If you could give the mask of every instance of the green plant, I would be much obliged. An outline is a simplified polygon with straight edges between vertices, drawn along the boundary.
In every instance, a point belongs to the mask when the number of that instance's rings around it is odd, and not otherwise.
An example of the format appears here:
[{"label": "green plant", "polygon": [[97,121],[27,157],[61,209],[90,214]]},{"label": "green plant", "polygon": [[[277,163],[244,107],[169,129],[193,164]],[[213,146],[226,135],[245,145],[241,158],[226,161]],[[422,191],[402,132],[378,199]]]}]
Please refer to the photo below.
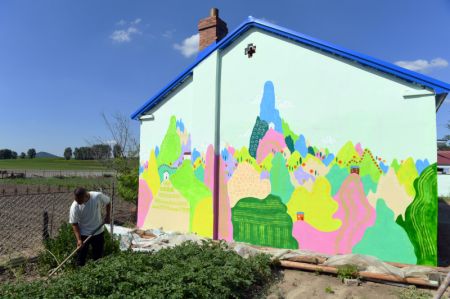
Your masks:
[{"label": "green plant", "polygon": [[328,285],[325,289],[325,292],[329,294],[334,294],[335,293],[333,289],[329,286]]},{"label": "green plant", "polygon": [[338,271],[337,274],[338,278],[342,279],[355,279],[359,277],[359,273],[358,268],[354,265],[344,265],[338,267]]},{"label": "green plant", "polygon": [[117,177],[118,185],[118,192],[121,198],[127,201],[135,203],[138,196],[138,178],[139,180],[138,170],[133,168],[119,173]]},{"label": "green plant", "polygon": [[1,180],[4,185],[26,185],[35,186],[39,185],[41,186],[54,188],[57,187],[61,187],[61,189],[65,191],[69,188],[69,190],[79,186],[83,186],[87,188],[91,188],[101,186],[105,188],[111,188],[113,180],[112,178],[104,177],[98,177],[94,180],[89,177],[74,177],[60,176],[58,175],[53,177],[43,178],[38,177],[36,178],[25,178],[5,179]]},{"label": "green plant", "polygon": [[427,299],[432,297],[430,293],[424,290],[417,289],[415,286],[410,286],[410,287],[403,289],[398,295],[399,298],[402,299]]},{"label": "green plant", "polygon": [[30,283],[21,282],[12,284],[5,284],[0,286],[0,298],[7,298],[249,298],[259,296],[269,287],[274,278],[274,271],[277,265],[273,263],[268,255],[258,255],[245,259],[233,251],[229,250],[225,244],[205,241],[201,244],[186,242],[171,249],[163,249],[155,253],[135,253],[127,251],[111,255],[94,263],[89,263],[77,271],[66,272],[59,276],[47,281],[37,281]]},{"label": "green plant", "polygon": [[18,258],[14,260],[10,260],[4,267],[7,273],[16,280],[21,280],[24,276],[26,274],[26,270],[28,263],[29,262],[27,258]]},{"label": "green plant", "polygon": [[[73,233],[71,224],[65,223],[59,228],[57,236],[48,239],[44,241],[44,249],[40,254],[38,258],[38,264],[41,274],[46,274],[49,270],[54,268],[66,258],[76,247],[76,240]],[[119,252],[119,241],[112,238],[109,232],[105,229],[104,233],[105,243],[105,247],[104,255],[108,255]],[[75,267],[75,256],[65,264],[64,268],[71,269]],[[91,258],[91,253],[89,250],[88,258]]]}]

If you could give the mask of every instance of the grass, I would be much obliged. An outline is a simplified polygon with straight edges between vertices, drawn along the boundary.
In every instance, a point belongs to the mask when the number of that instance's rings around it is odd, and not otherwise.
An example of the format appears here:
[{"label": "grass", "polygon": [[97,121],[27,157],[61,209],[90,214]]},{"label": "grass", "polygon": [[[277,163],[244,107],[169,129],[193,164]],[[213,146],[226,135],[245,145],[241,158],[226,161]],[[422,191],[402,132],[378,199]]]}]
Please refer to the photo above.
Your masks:
[{"label": "grass", "polygon": [[97,177],[94,179],[87,177],[50,177],[48,178],[31,178],[9,179],[4,179],[0,180],[1,185],[12,185],[45,186],[68,187],[72,188],[82,186],[86,188],[101,186],[111,186],[114,178],[108,177]]},{"label": "grass", "polygon": [[358,268],[354,265],[343,265],[345,266],[340,266],[339,265],[337,274],[338,278],[343,279],[341,280],[348,279],[355,279],[359,277],[359,275]]},{"label": "grass", "polygon": [[424,290],[418,289],[415,286],[411,286],[407,288],[402,290],[399,294],[398,297],[401,299],[427,299],[432,297],[432,295],[428,292]]},{"label": "grass", "polygon": [[25,170],[80,170],[84,171],[95,170],[101,170],[99,171],[107,170],[105,166],[100,161],[94,160],[66,160],[62,158],[37,158],[33,159],[16,159],[0,160],[0,169]]}]

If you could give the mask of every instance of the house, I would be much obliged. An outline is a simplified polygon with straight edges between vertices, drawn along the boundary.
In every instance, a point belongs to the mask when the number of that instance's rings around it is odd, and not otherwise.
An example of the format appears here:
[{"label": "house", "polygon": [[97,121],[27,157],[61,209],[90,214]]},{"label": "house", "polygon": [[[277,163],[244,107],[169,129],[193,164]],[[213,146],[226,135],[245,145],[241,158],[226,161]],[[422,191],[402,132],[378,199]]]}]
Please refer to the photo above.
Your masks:
[{"label": "house", "polygon": [[199,22],[200,51],[195,61],[133,113],[132,118],[141,122],[138,227],[193,232],[203,236],[264,246],[307,250],[328,254],[360,253],[375,256],[386,261],[432,265],[437,263],[436,113],[450,90],[449,84],[261,20],[250,17],[229,34],[226,22],[220,19],[217,9],[212,9],[210,16]]},{"label": "house", "polygon": [[437,155],[437,165],[438,173],[446,174],[450,174],[450,151],[446,151],[442,150],[443,151],[438,151]]}]

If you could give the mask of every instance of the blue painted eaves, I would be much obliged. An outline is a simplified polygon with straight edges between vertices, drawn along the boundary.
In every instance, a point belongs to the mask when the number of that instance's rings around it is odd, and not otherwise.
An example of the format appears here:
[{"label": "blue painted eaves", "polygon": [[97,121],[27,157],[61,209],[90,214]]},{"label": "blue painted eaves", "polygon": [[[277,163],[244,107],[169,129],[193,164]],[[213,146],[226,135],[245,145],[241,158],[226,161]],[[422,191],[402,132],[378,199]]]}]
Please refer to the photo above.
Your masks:
[{"label": "blue painted eaves", "polygon": [[225,48],[233,42],[250,28],[255,27],[292,40],[296,42],[310,46],[333,55],[336,55],[375,69],[406,81],[420,85],[433,91],[437,95],[447,95],[450,91],[450,84],[443,82],[413,71],[408,70],[393,64],[350,50],[311,37],[259,19],[248,17],[240,26],[217,43],[211,45],[199,53],[195,61],[190,65],[173,80],[153,96],[131,115],[131,119],[137,119],[155,106],[160,102],[175,88],[192,75],[194,68],[216,50]]}]

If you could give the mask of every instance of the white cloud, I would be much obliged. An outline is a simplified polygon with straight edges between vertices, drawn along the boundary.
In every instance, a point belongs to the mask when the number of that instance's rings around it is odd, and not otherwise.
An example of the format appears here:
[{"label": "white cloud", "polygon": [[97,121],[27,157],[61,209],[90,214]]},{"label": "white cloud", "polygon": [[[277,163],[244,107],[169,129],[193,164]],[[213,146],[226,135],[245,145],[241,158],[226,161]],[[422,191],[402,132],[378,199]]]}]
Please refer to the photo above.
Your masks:
[{"label": "white cloud", "polygon": [[401,67],[414,71],[422,72],[426,73],[429,72],[434,69],[443,68],[448,67],[449,64],[448,61],[442,58],[435,58],[429,61],[424,59],[419,59],[412,61],[396,61],[395,64]]},{"label": "white cloud", "polygon": [[199,42],[199,34],[197,33],[183,40],[181,44],[176,43],[173,46],[176,50],[180,51],[182,55],[186,57],[190,57],[194,55],[198,52]]},{"label": "white cloud", "polygon": [[174,29],[167,29],[169,30],[165,30],[162,34],[163,37],[169,39],[170,39],[174,36],[172,35],[177,31]]},{"label": "white cloud", "polygon": [[110,36],[110,37],[114,42],[119,43],[123,43],[130,42],[133,38],[134,34],[135,35],[143,33],[138,29],[138,24],[141,23],[142,19],[140,18],[136,18],[135,20],[128,22],[122,19],[116,23],[116,25],[121,27],[125,27],[126,28],[115,30]]},{"label": "white cloud", "polygon": [[140,18],[136,18],[135,20],[130,23],[134,24],[138,24],[143,20]]},{"label": "white cloud", "polygon": [[112,33],[110,37],[114,42],[121,43],[130,42],[132,39],[133,35],[140,34],[141,32],[135,27],[130,26],[130,27],[127,28],[122,30],[116,30]]}]

